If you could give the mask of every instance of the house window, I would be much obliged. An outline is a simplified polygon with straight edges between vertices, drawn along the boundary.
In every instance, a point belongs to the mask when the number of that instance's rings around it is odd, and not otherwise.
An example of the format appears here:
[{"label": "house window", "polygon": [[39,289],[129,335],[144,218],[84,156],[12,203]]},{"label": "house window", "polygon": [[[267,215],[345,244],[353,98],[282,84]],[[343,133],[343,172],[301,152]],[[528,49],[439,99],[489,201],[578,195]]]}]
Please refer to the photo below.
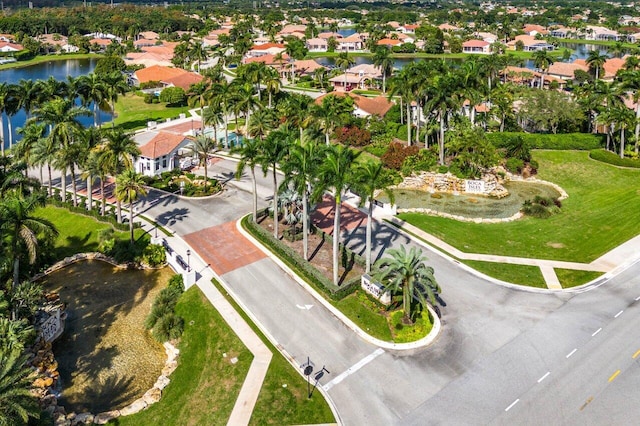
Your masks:
[{"label": "house window", "polygon": [[160,163],[158,158],[155,162],[155,170],[157,171],[159,169]]},{"label": "house window", "polygon": [[162,164],[163,169],[166,169],[167,167],[167,161],[166,157],[163,157]]}]

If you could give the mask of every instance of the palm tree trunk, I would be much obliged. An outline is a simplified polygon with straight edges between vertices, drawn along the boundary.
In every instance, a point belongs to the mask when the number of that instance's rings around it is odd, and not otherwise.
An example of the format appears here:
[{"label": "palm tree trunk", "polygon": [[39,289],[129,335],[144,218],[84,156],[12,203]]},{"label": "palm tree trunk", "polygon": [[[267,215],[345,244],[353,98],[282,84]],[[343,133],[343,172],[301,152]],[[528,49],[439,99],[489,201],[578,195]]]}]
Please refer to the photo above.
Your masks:
[{"label": "palm tree trunk", "polygon": [[383,93],[386,93],[386,70],[383,70]]},{"label": "palm tree trunk", "polygon": [[411,324],[412,322],[410,313],[411,307],[411,298],[410,296],[408,283],[405,282],[403,286],[403,304],[404,316],[404,320],[406,324]]},{"label": "palm tree trunk", "polygon": [[407,106],[407,132],[408,142],[408,146],[411,146],[411,103],[408,101],[406,102]]},{"label": "palm tree trunk", "polygon": [[308,209],[308,196],[307,191],[305,188],[303,191],[303,197],[302,201],[303,205],[303,254],[304,260],[308,260],[308,236],[309,232]]},{"label": "palm tree trunk", "polygon": [[368,273],[371,271],[371,267],[372,235],[372,226],[373,210],[375,206],[373,196],[369,196],[369,204],[367,221],[366,230],[366,268],[365,272]]},{"label": "palm tree trunk", "polygon": [[274,188],[273,201],[274,215],[273,219],[274,223],[274,238],[278,239],[278,222],[279,212],[277,186],[277,181],[276,166],[277,165],[273,164],[273,180]]},{"label": "palm tree trunk", "polygon": [[439,149],[439,163],[440,165],[444,165],[444,115],[442,111],[440,113],[440,128]]},{"label": "palm tree trunk", "polygon": [[104,176],[100,176],[100,182],[101,202],[101,215],[105,217],[106,209],[105,186],[104,183]]},{"label": "palm tree trunk", "polygon": [[625,138],[625,127],[623,126],[621,126],[620,134],[621,134],[620,153],[620,157],[621,159],[624,158],[624,154]]},{"label": "palm tree trunk", "polygon": [[116,119],[115,112],[115,103],[113,99],[111,103],[112,115],[112,128],[116,127],[115,126],[115,117]]},{"label": "palm tree trunk", "polygon": [[94,101],[93,107],[93,111],[94,127],[97,127],[97,102]]},{"label": "palm tree trunk", "polygon": [[116,200],[117,210],[117,223],[122,223],[122,214],[121,203],[119,199]]},{"label": "palm tree trunk", "polygon": [[[13,144],[13,136],[12,127],[11,116],[9,116],[8,119],[8,124],[9,148],[11,148]],[[3,145],[4,147],[4,144]]]},{"label": "palm tree trunk", "polygon": [[403,101],[401,96],[400,98],[400,106],[401,120],[401,124],[404,124],[403,111]]},{"label": "palm tree trunk", "polygon": [[66,169],[64,169],[62,170],[61,179],[61,200],[62,202],[66,202]]},{"label": "palm tree trunk", "polygon": [[129,224],[130,234],[130,242],[133,246],[134,240],[134,225],[133,220],[134,222],[134,217],[133,202],[131,202],[130,204],[129,202],[130,218]]},{"label": "palm tree trunk", "polygon": [[640,136],[640,99],[639,101],[636,105],[636,111],[635,118],[636,116],[635,133],[634,131],[635,138],[635,142],[634,151],[637,155],[639,152],[639,140],[638,140]]},{"label": "palm tree trunk", "polygon": [[337,193],[335,196],[335,211],[334,216],[333,239],[333,281],[334,285],[338,286],[339,276],[339,251],[340,229],[341,198],[341,194]]},{"label": "palm tree trunk", "polygon": [[48,194],[49,198],[51,198],[53,193],[52,190],[52,174],[51,167],[50,163],[47,163],[48,173]]},{"label": "palm tree trunk", "polygon": [[329,132],[325,132],[325,141],[327,146],[331,145],[330,144]]},{"label": "palm tree trunk", "polygon": [[225,149],[228,149],[229,147],[228,128],[228,115],[226,111],[225,112],[224,122],[225,128]]},{"label": "palm tree trunk", "polygon": [[92,183],[93,183],[92,176],[88,176],[87,179],[87,201],[88,199],[87,210],[91,211],[93,206]]},{"label": "palm tree trunk", "polygon": [[504,115],[503,113],[501,118],[500,125],[500,132],[504,132],[504,125],[506,117],[505,113]]},{"label": "palm tree trunk", "polygon": [[70,169],[71,173],[72,181],[73,202],[74,207],[77,207],[77,186],[76,181],[75,168],[73,164],[72,164]]},{"label": "palm tree trunk", "polygon": [[271,109],[272,107],[272,95],[271,91],[268,91],[268,108]]},{"label": "palm tree trunk", "polygon": [[253,220],[255,224],[257,221],[257,187],[255,174],[255,170],[252,166],[251,171],[252,182],[253,208],[252,214],[253,216]]}]

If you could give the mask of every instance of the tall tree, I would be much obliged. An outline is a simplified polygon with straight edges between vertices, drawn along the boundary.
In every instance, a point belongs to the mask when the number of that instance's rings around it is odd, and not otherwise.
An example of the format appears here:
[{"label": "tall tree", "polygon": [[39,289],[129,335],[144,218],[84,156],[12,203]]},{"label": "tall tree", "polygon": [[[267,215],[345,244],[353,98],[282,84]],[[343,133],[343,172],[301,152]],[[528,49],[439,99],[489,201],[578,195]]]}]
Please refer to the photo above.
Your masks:
[{"label": "tall tree", "polygon": [[344,90],[347,91],[347,75],[346,71],[356,63],[353,57],[349,56],[347,52],[342,52],[335,58],[335,66],[339,68],[344,74]]},{"label": "tall tree", "polygon": [[534,66],[540,70],[541,77],[540,78],[540,89],[544,89],[544,77],[551,64],[553,64],[554,60],[546,50],[535,51],[533,55]]},{"label": "tall tree", "polygon": [[29,422],[29,418],[38,419],[40,416],[40,409],[37,399],[32,395],[31,391],[32,383],[34,379],[34,373],[26,364],[26,357],[21,355],[21,351],[15,350],[0,350],[0,425],[25,425]]},{"label": "tall tree", "polygon": [[114,71],[103,76],[103,83],[105,87],[106,91],[106,95],[105,100],[109,101],[111,105],[111,110],[113,118],[112,121],[112,128],[115,127],[115,102],[117,101],[120,94],[125,94],[129,87],[126,82],[123,75],[120,71]]},{"label": "tall tree", "polygon": [[596,80],[599,80],[600,72],[604,69],[604,65],[609,57],[605,54],[601,54],[599,50],[590,50],[587,57],[586,62],[590,70],[594,72]]},{"label": "tall tree", "polygon": [[382,72],[383,76],[383,93],[386,93],[386,79],[387,75],[390,75],[393,69],[393,60],[390,55],[389,49],[383,46],[379,46],[374,52],[373,63],[375,66],[379,67]]},{"label": "tall tree", "polygon": [[255,173],[255,167],[259,165],[261,159],[260,142],[255,139],[245,139],[240,147],[236,147],[235,151],[240,155],[240,160],[237,165],[236,174],[236,179],[240,179],[245,168],[248,167],[251,174],[253,206],[252,215],[254,223],[257,222],[257,187]]},{"label": "tall tree", "polygon": [[197,156],[198,158],[199,165],[204,167],[204,176],[205,180],[204,189],[205,193],[207,192],[207,188],[209,183],[208,178],[208,168],[209,154],[215,151],[217,144],[215,140],[207,136],[203,135],[199,135],[193,140],[192,140],[188,146],[193,156]]},{"label": "tall tree", "polygon": [[391,203],[394,203],[394,195],[389,188],[393,183],[389,176],[384,173],[384,168],[381,162],[372,160],[368,160],[358,164],[355,168],[354,177],[355,187],[361,198],[361,204],[368,204],[367,211],[366,238],[366,245],[365,249],[366,255],[366,271],[368,274],[371,270],[372,234],[373,214],[375,205],[374,198],[378,191],[384,191],[389,198]]},{"label": "tall tree", "polygon": [[353,171],[356,160],[360,153],[341,145],[331,145],[325,151],[325,158],[323,164],[319,169],[318,174],[320,185],[316,186],[314,198],[320,196],[324,189],[332,189],[334,200],[333,253],[333,284],[339,285],[339,265],[338,261],[339,257],[339,244],[341,235],[340,228],[342,196],[353,182]]},{"label": "tall tree", "polygon": [[401,291],[403,296],[403,308],[404,314],[403,321],[407,324],[413,324],[412,299],[416,299],[420,305],[426,306],[429,300],[432,305],[436,305],[436,297],[441,291],[434,276],[434,271],[432,267],[425,265],[426,258],[422,254],[422,250],[412,246],[408,253],[403,245],[401,248],[387,250],[390,257],[381,259],[374,265],[379,271],[375,276],[386,288],[390,288],[394,292]]},{"label": "tall tree", "polygon": [[91,72],[90,74],[79,77],[79,93],[84,106],[87,107],[92,104],[94,127],[101,125],[98,119],[99,117],[99,106],[107,97],[107,89],[101,76]]},{"label": "tall tree", "polygon": [[120,202],[124,202],[128,204],[130,213],[129,219],[130,239],[130,243],[134,244],[134,220],[135,214],[133,205],[139,198],[147,195],[147,191],[145,185],[142,175],[137,173],[132,169],[127,169],[116,177],[116,188],[115,193],[116,197]]}]

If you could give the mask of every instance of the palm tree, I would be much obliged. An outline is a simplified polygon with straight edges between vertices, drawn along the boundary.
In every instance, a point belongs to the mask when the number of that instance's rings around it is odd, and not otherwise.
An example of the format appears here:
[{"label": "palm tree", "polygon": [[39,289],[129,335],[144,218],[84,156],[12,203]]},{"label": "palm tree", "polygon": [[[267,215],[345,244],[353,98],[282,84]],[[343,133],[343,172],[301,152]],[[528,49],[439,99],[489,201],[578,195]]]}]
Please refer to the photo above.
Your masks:
[{"label": "palm tree", "polygon": [[587,57],[586,62],[590,70],[595,70],[595,79],[599,80],[600,69],[601,71],[604,65],[608,58],[608,56],[604,54],[600,54],[600,50],[590,50]]},{"label": "palm tree", "polygon": [[113,118],[112,121],[112,129],[115,125],[115,103],[118,99],[119,94],[125,94],[129,87],[126,82],[123,75],[120,71],[114,71],[110,73],[102,76],[104,85],[106,90],[105,100],[110,101],[111,105],[111,110]]},{"label": "palm tree", "polygon": [[373,64],[378,67],[379,67],[382,72],[383,76],[383,93],[386,93],[386,79],[387,75],[390,75],[393,69],[393,60],[390,56],[389,49],[383,46],[380,46],[375,50],[373,60]]},{"label": "palm tree", "polygon": [[57,153],[57,149],[56,142],[51,138],[45,137],[39,139],[33,148],[32,160],[34,164],[41,166],[45,164],[47,165],[48,173],[48,196],[53,197],[52,165],[55,161]]},{"label": "palm tree", "polygon": [[228,117],[230,112],[234,97],[235,86],[224,81],[212,86],[212,97],[210,101],[210,105],[219,105],[223,114],[225,131],[225,148],[229,148],[228,127]]},{"label": "palm tree", "polygon": [[390,288],[394,292],[402,291],[404,316],[403,321],[407,324],[413,324],[412,300],[415,298],[422,307],[427,306],[427,298],[434,307],[436,303],[436,297],[441,291],[436,281],[433,268],[425,264],[426,258],[422,254],[422,250],[412,246],[407,254],[405,247],[401,245],[401,249],[392,249],[388,250],[390,257],[381,259],[374,265],[379,271],[375,276],[386,288]]},{"label": "palm tree", "polygon": [[[250,121],[251,115],[252,110],[263,107],[254,97],[253,88],[252,84],[243,84],[238,86],[237,85],[236,96],[236,106],[238,110],[244,112],[245,116],[245,129],[244,133],[247,134],[248,129],[248,125]],[[236,128],[236,132],[240,132],[238,128]]]},{"label": "palm tree", "polygon": [[492,90],[492,102],[491,109],[499,118],[500,125],[499,130],[500,132],[504,132],[505,122],[508,116],[513,114],[513,104],[514,100],[513,93],[513,87],[508,84],[500,84]]},{"label": "palm tree", "polygon": [[21,79],[18,83],[11,86],[12,90],[12,95],[16,100],[16,106],[18,110],[24,110],[29,119],[38,99],[38,85],[32,80]]},{"label": "palm tree", "polygon": [[281,105],[283,115],[286,117],[286,121],[292,125],[297,127],[299,131],[299,139],[302,139],[303,130],[310,123],[310,109],[313,104],[313,99],[306,95],[293,93],[289,95]]},{"label": "palm tree", "polygon": [[272,107],[272,101],[273,95],[279,94],[282,83],[279,76],[278,72],[273,68],[269,67],[266,71],[264,78],[265,89],[268,95],[268,108],[271,109]]},{"label": "palm tree", "polygon": [[287,160],[283,165],[283,170],[285,174],[285,179],[280,187],[286,187],[293,186],[293,190],[302,195],[303,213],[303,258],[308,261],[309,209],[309,198],[311,194],[317,170],[322,160],[322,153],[321,148],[314,141],[310,140],[305,143],[301,140],[297,140],[295,144],[290,147],[290,154]]},{"label": "palm tree", "polygon": [[634,132],[635,140],[634,152],[637,154],[639,152],[640,140],[640,70],[634,70],[630,71],[625,71],[620,74],[621,83],[619,89],[631,92],[632,99],[635,103],[635,128]]},{"label": "palm tree", "polygon": [[[100,152],[101,157],[100,161],[107,173],[116,177],[128,169],[133,169],[134,159],[140,155],[140,151],[136,143],[130,135],[115,129],[104,133],[104,140],[101,145],[97,148]],[[120,224],[122,220],[121,213],[121,204],[120,199],[116,198],[117,206],[117,220]]]},{"label": "palm tree", "polygon": [[81,177],[82,179],[86,179],[87,195],[87,209],[91,210],[93,206],[93,184],[96,177],[100,175],[98,162],[92,157],[91,152],[102,142],[102,130],[96,127],[90,127],[82,133],[82,138],[79,145],[79,157],[77,161],[79,165],[83,170]]},{"label": "palm tree", "polygon": [[200,112],[200,117],[203,118],[203,108],[207,103],[208,99],[211,95],[210,86],[206,80],[201,81],[201,82],[191,85],[189,89],[188,98],[188,104],[190,107],[199,106]]},{"label": "palm tree", "polygon": [[34,113],[38,121],[46,124],[50,126],[48,138],[50,138],[58,151],[56,157],[56,162],[62,171],[62,192],[62,201],[66,201],[66,172],[67,168],[71,168],[73,191],[73,200],[75,206],[77,198],[75,175],[75,166],[79,151],[77,144],[74,147],[74,143],[80,139],[83,128],[77,117],[84,115],[89,115],[88,109],[75,106],[72,100],[64,99],[53,99],[43,105],[38,109]]},{"label": "palm tree", "polygon": [[356,152],[347,147],[340,145],[330,145],[325,152],[326,157],[318,172],[318,177],[321,184],[316,187],[314,198],[319,198],[325,188],[332,188],[335,203],[334,208],[333,249],[333,283],[338,286],[338,267],[340,232],[340,219],[342,194],[346,191],[353,181],[353,169],[357,158],[361,152]]},{"label": "palm tree", "polygon": [[134,212],[133,203],[138,200],[139,197],[148,195],[142,175],[137,173],[132,169],[128,169],[116,177],[116,185],[115,194],[118,201],[128,203],[129,205],[130,217],[129,221],[130,237],[130,243],[133,244],[134,240]]},{"label": "palm tree", "polygon": [[346,70],[350,68],[356,62],[353,58],[349,56],[347,52],[341,52],[335,60],[335,66],[342,70],[344,74],[344,90],[347,91],[347,77]]},{"label": "palm tree", "polygon": [[203,116],[202,118],[204,126],[210,126],[213,128],[214,136],[214,140],[217,144],[218,140],[218,127],[225,122],[220,104],[214,104],[210,103],[208,107],[203,112]]},{"label": "palm tree", "polygon": [[273,110],[267,109],[262,109],[257,111],[251,116],[251,120],[248,126],[248,136],[252,138],[264,139],[269,132],[274,129],[276,122],[276,118]]},{"label": "palm tree", "polygon": [[[22,135],[22,140],[14,147],[14,155],[24,160],[27,165],[30,166],[38,165],[34,158],[34,150],[40,139],[44,138],[45,136],[46,127],[44,123],[39,123],[32,121],[27,121],[25,127],[17,129],[18,134]],[[40,167],[40,182],[43,182],[42,167]],[[25,169],[25,174],[28,172]]]},{"label": "palm tree", "polygon": [[255,139],[245,139],[240,147],[236,147],[236,151],[240,156],[240,160],[237,165],[236,174],[236,179],[240,179],[245,167],[249,167],[251,174],[252,184],[253,206],[252,215],[254,223],[257,222],[257,187],[255,173],[255,167],[260,164],[261,157],[260,142]]},{"label": "palm tree", "polygon": [[534,66],[540,70],[541,72],[540,84],[540,88],[543,89],[544,87],[544,76],[550,65],[554,63],[553,59],[546,50],[540,50],[542,51],[537,51],[533,54]]},{"label": "palm tree", "polygon": [[609,110],[611,118],[615,123],[618,127],[620,131],[620,149],[619,154],[620,158],[624,158],[625,142],[625,137],[626,129],[635,121],[635,117],[632,111],[625,105],[621,105],[616,107]]},{"label": "palm tree", "polygon": [[273,186],[274,233],[274,238],[278,239],[278,226],[279,212],[278,193],[277,170],[277,166],[288,154],[289,149],[295,137],[291,129],[283,125],[269,134],[265,139],[260,141],[258,150],[260,150],[259,161],[265,177],[270,168],[272,172]]},{"label": "palm tree", "polygon": [[5,82],[0,82],[0,154],[4,157],[4,147],[5,143],[4,130],[4,125],[5,111],[6,101],[8,97],[9,93],[9,85]]},{"label": "palm tree", "polygon": [[39,419],[40,415],[40,408],[37,400],[31,392],[31,388],[34,377],[34,373],[26,364],[26,357],[22,355],[20,351],[14,350],[0,350],[0,408],[0,425],[25,425],[29,422],[29,418]]},{"label": "palm tree", "polygon": [[208,160],[209,154],[217,149],[217,144],[215,140],[207,136],[203,135],[199,135],[196,139],[191,141],[188,147],[193,155],[198,157],[199,165],[204,167],[204,179],[205,177],[204,191],[206,194],[208,183]]},{"label": "palm tree", "polygon": [[368,274],[371,270],[372,231],[373,213],[375,205],[374,198],[376,193],[381,190],[385,192],[389,198],[391,203],[394,203],[394,195],[389,188],[393,183],[387,174],[384,173],[384,168],[381,162],[372,160],[368,160],[360,163],[356,166],[354,173],[355,186],[361,198],[361,204],[368,204],[368,213],[366,229],[366,271]]},{"label": "palm tree", "polygon": [[93,102],[93,113],[94,127],[101,125],[98,120],[98,114],[99,106],[107,97],[107,89],[103,81],[102,77],[94,73],[90,73],[90,74],[79,77],[79,93],[84,106],[88,107]]},{"label": "palm tree", "polygon": [[35,262],[38,249],[38,235],[44,235],[49,238],[58,235],[55,226],[49,220],[33,215],[35,209],[44,205],[44,197],[39,194],[33,194],[26,197],[7,197],[0,204],[0,234],[7,238],[10,256],[13,264],[13,289],[18,285],[20,274],[20,259],[25,252],[31,265]]},{"label": "palm tree", "polygon": [[335,130],[342,120],[343,116],[350,114],[353,109],[353,104],[351,103],[351,98],[341,98],[335,95],[330,94],[322,98],[322,101],[320,105],[314,105],[311,110],[311,114],[319,123],[325,136],[326,145],[330,145],[330,136]]}]

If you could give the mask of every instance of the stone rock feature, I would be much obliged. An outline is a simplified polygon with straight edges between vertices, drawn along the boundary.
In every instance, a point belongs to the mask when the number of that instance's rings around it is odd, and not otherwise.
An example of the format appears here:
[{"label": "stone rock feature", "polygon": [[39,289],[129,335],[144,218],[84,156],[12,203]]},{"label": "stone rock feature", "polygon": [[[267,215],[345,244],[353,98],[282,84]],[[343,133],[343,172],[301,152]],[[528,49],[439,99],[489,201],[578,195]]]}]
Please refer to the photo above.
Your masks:
[{"label": "stone rock feature", "polygon": [[[443,192],[457,194],[466,193],[466,180],[458,178],[450,173],[443,174],[423,171],[418,174],[413,174],[405,178],[396,188],[417,189],[432,193],[437,192]],[[496,174],[490,173],[485,173],[480,180],[484,183],[484,192],[480,193],[474,192],[474,194],[483,195],[498,198],[504,198],[510,194],[502,185]]]}]

